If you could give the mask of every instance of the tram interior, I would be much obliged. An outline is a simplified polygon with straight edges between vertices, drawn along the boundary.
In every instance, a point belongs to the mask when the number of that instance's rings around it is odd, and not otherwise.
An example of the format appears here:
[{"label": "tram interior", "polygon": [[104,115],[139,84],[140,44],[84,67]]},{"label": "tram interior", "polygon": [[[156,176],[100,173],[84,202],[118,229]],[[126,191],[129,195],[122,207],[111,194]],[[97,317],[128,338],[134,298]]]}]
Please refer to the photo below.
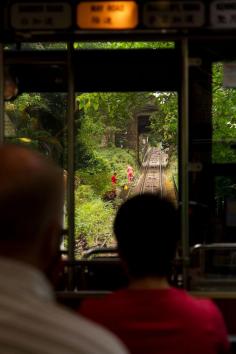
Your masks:
[{"label": "tram interior", "polygon": [[[182,241],[171,280],[175,286],[186,287],[197,296],[207,296],[213,298],[222,309],[231,334],[236,333],[235,325],[230,316],[230,308],[235,305],[236,277],[236,180],[236,147],[235,143],[236,81],[235,51],[231,41],[220,38],[189,40],[188,54],[184,54],[181,40],[153,42],[88,41],[84,43],[78,41],[72,44],[43,42],[6,44],[4,51],[5,71],[5,141],[27,145],[53,157],[65,171],[71,203],[65,203],[65,235],[62,247],[65,263],[57,289],[59,300],[72,307],[86,296],[98,296],[126,285],[127,279],[122,268],[112,236],[112,222],[116,211],[121,202],[130,196],[143,191],[160,192],[160,180],[163,179],[164,189],[161,193],[168,194],[183,212],[185,206],[185,220],[190,232]],[[189,119],[187,129],[183,119],[186,106],[186,79],[189,91],[187,97]],[[183,193],[185,160],[189,163],[186,172],[188,183],[188,195]],[[152,164],[150,180],[157,183],[145,184],[144,175],[148,175],[148,164]],[[183,61],[189,58],[188,77],[184,76]],[[132,166],[133,174],[130,179],[127,174],[127,166]],[[188,254],[184,251],[183,240],[187,241]],[[74,117],[73,122],[67,118],[71,113]],[[71,139],[71,126],[75,135]],[[75,160],[68,160],[71,153]],[[115,184],[111,179],[115,172]],[[184,195],[188,200],[184,205]],[[71,232],[71,221],[74,227]]]}]

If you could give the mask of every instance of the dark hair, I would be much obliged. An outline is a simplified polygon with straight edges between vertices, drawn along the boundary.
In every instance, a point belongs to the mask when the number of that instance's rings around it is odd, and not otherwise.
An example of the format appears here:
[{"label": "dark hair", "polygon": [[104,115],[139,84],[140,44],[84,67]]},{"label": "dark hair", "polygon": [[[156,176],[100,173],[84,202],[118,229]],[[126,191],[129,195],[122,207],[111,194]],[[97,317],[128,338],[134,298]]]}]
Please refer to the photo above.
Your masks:
[{"label": "dark hair", "polygon": [[168,276],[171,269],[172,261],[175,255],[177,241],[179,237],[179,226],[177,210],[172,202],[155,194],[143,194],[134,197],[126,201],[120,208],[117,213],[114,224],[114,230],[118,243],[118,247],[121,258],[125,261],[129,273],[131,277],[138,278],[149,276]]}]

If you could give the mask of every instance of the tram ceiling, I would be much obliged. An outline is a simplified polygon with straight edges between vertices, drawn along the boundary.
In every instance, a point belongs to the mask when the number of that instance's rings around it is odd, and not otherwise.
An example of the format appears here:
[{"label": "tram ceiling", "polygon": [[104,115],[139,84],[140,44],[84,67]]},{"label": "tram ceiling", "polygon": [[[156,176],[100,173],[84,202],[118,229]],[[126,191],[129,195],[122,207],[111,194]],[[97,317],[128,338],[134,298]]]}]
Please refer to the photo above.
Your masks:
[{"label": "tram ceiling", "polygon": [[[74,51],[73,57],[74,65],[75,91],[80,92],[103,92],[107,91],[111,92],[146,91],[178,91],[180,84],[181,76],[180,78],[181,66],[178,51],[174,49],[166,50],[86,50]],[[62,51],[27,51],[17,52],[5,51],[5,63],[8,69],[18,78],[19,84],[19,88],[21,92],[67,92],[67,73],[66,69],[67,57],[67,53]]]}]

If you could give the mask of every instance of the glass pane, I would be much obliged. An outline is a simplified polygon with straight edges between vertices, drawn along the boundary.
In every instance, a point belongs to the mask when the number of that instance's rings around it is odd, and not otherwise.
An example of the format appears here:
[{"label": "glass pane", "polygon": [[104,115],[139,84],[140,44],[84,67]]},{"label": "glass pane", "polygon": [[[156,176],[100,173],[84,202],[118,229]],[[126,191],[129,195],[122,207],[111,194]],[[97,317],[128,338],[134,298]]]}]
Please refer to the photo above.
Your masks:
[{"label": "glass pane", "polygon": [[[236,148],[235,144],[236,134],[236,89],[225,87],[227,83],[224,79],[224,63],[217,63],[213,65],[213,106],[212,110],[213,118],[213,132],[212,155],[212,163],[223,164],[227,163],[232,164],[236,164]],[[214,176],[215,215],[216,221],[214,229],[214,233],[211,238],[213,242],[235,242],[235,238],[234,234],[236,225],[234,222],[234,200],[236,200],[236,180],[235,176],[225,172],[223,166],[221,174],[222,175]]]},{"label": "glass pane", "polygon": [[173,42],[79,42],[74,45],[75,49],[114,49],[112,50],[121,49],[148,49],[146,48],[155,49],[171,49],[175,48],[175,43]]},{"label": "glass pane", "polygon": [[67,48],[67,44],[62,42],[22,42],[19,44],[20,43],[15,44],[9,43],[5,45],[4,49],[7,50],[20,50],[18,49],[25,50],[37,51],[56,50],[66,50]]},{"label": "glass pane", "polygon": [[[122,202],[133,195],[146,191],[153,192],[160,192],[160,183],[162,182],[163,194],[168,195],[175,202],[177,197],[174,180],[177,186],[177,125],[178,119],[177,94],[156,92],[122,93],[77,93],[77,105],[76,124],[77,128],[76,147],[76,188],[75,192],[76,198],[75,222],[76,232],[76,256],[80,257],[86,254],[89,249],[96,247],[115,247],[112,228],[113,222],[117,209]],[[144,179],[148,180],[145,185]]]},{"label": "glass pane", "polygon": [[[208,205],[203,205],[201,212],[196,219],[196,225],[202,224],[205,226],[200,228],[195,228],[201,237],[201,245],[195,245],[192,250],[192,268],[190,272],[190,277],[191,289],[203,291],[235,291],[236,285],[235,281],[236,269],[236,249],[235,244],[236,236],[236,176],[234,172],[234,165],[236,162],[236,151],[235,147],[236,131],[236,90],[225,86],[224,73],[224,63],[215,63],[212,68],[213,70],[213,81],[212,94],[213,98],[212,111],[212,126],[213,130],[212,139],[212,159],[209,163],[211,173],[208,177],[212,182],[212,199],[211,211]],[[228,168],[224,165],[227,164]]]},{"label": "glass pane", "polygon": [[[19,144],[34,149],[51,158],[60,166],[64,169],[66,176],[65,145],[65,131],[66,101],[67,95],[60,93],[38,93],[22,93],[14,100],[5,103],[5,141],[15,144]],[[66,209],[64,215],[64,228],[66,225]],[[62,249],[65,249],[66,243],[63,242]]]},{"label": "glass pane", "polygon": [[213,97],[212,118],[213,126],[212,157],[213,163],[236,163],[236,148],[235,144],[236,134],[236,89],[232,88],[227,88],[223,86],[223,63],[217,63],[213,65]]}]

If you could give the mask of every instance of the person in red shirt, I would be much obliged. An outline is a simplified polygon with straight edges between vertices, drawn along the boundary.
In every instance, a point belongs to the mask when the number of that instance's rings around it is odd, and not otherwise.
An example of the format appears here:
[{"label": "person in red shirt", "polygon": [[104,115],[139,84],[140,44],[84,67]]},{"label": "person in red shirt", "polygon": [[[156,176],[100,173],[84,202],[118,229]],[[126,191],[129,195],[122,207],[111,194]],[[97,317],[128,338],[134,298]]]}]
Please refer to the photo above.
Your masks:
[{"label": "person in red shirt", "polygon": [[117,173],[113,173],[112,178],[111,176],[111,181],[113,186],[116,186],[117,182]]},{"label": "person in red shirt", "polygon": [[134,197],[125,202],[118,211],[114,224],[114,231],[117,239],[120,256],[130,276],[130,283],[129,288],[118,291],[101,299],[85,300],[80,309],[81,314],[111,330],[124,342],[132,354],[223,354],[228,352],[229,346],[225,325],[221,314],[218,309],[210,300],[193,298],[183,290],[177,289],[170,286],[167,279],[171,271],[172,263],[176,250],[176,245],[180,232],[178,213],[173,204],[169,201],[153,194],[142,194]]}]

